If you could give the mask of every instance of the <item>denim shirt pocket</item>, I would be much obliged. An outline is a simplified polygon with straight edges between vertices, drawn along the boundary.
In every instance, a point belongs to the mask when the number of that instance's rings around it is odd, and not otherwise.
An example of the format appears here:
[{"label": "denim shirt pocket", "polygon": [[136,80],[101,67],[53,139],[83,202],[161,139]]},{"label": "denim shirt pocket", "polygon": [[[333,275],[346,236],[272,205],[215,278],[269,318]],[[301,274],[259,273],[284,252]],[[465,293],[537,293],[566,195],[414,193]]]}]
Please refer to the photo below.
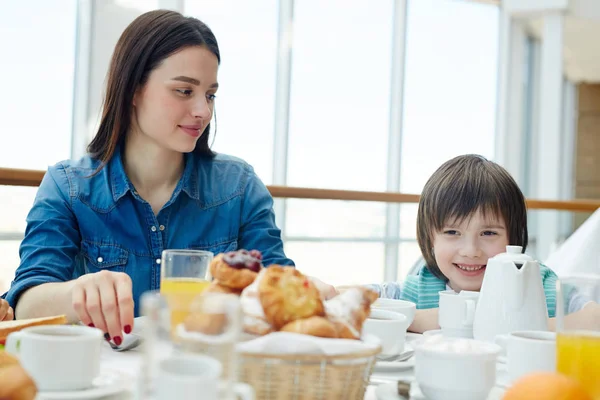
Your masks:
[{"label": "denim shirt pocket", "polygon": [[215,256],[221,253],[237,250],[237,244],[238,244],[237,240],[233,239],[233,240],[216,243],[206,244],[192,244],[189,248],[191,249],[208,251],[212,252]]},{"label": "denim shirt pocket", "polygon": [[84,255],[86,272],[92,273],[103,270],[107,270],[115,272],[124,272],[128,259],[128,251],[116,244],[106,243],[100,243],[83,240],[82,243],[82,254]]}]

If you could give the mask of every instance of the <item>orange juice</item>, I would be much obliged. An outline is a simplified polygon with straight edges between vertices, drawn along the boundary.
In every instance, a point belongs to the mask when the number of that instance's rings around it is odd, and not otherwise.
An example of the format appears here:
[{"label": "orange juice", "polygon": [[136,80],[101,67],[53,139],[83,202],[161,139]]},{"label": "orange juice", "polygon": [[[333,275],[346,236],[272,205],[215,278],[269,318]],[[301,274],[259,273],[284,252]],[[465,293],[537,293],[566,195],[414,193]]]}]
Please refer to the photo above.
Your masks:
[{"label": "orange juice", "polygon": [[557,371],[563,374],[571,377],[579,381],[582,385],[595,400],[600,400],[600,333],[584,332],[579,332],[575,331],[567,333],[559,333],[557,336]]},{"label": "orange juice", "polygon": [[209,286],[210,282],[202,279],[194,278],[166,278],[161,281],[160,292],[166,299],[168,305],[171,312],[171,327],[172,331],[181,323],[184,321],[190,310],[190,306],[193,300]]}]

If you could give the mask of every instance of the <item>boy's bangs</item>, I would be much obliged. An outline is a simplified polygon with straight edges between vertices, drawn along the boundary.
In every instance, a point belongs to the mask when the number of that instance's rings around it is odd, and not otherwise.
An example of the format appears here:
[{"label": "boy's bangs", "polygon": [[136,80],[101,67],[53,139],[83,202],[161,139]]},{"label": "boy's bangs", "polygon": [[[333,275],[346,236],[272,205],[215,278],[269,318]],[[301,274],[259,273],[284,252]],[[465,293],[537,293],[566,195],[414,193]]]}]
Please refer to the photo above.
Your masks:
[{"label": "boy's bangs", "polygon": [[470,179],[462,182],[458,181],[451,183],[437,193],[436,200],[436,206],[433,212],[433,225],[436,231],[441,231],[445,225],[453,225],[460,224],[468,218],[472,217],[477,211],[481,212],[484,219],[492,221],[505,217],[501,204],[501,199],[505,196],[500,187],[485,179]]}]

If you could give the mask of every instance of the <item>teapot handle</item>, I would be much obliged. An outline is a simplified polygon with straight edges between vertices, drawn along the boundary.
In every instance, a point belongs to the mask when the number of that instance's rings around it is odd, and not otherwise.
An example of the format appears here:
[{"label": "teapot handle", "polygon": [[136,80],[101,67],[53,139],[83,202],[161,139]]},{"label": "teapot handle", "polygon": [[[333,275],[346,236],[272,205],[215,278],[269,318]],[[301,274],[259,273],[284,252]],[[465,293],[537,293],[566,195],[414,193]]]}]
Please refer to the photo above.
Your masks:
[{"label": "teapot handle", "polygon": [[522,307],[524,300],[524,294],[525,284],[523,274],[525,264],[521,269],[517,269],[514,263],[510,261],[505,261],[503,267],[505,272],[503,275],[508,284],[505,287],[513,288],[511,292],[506,293],[508,307],[512,310],[516,310]]}]

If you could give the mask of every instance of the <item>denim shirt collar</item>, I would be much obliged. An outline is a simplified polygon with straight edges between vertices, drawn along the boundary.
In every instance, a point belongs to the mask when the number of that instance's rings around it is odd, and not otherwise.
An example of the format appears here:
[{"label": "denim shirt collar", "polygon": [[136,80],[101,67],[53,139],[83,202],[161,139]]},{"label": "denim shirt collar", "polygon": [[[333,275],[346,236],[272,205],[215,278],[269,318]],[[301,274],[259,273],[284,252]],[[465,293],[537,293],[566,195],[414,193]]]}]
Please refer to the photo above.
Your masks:
[{"label": "denim shirt collar", "polygon": [[[118,147],[109,163],[110,177],[111,186],[113,195],[113,199],[115,203],[129,191],[134,192],[134,188],[125,171],[123,163],[121,147]],[[189,197],[199,201],[199,194],[198,175],[195,166],[195,154],[192,152],[184,154],[185,165],[183,174],[176,187],[173,194],[172,199],[175,199],[181,191],[185,192]]]}]

